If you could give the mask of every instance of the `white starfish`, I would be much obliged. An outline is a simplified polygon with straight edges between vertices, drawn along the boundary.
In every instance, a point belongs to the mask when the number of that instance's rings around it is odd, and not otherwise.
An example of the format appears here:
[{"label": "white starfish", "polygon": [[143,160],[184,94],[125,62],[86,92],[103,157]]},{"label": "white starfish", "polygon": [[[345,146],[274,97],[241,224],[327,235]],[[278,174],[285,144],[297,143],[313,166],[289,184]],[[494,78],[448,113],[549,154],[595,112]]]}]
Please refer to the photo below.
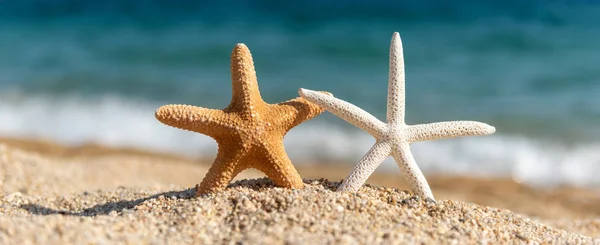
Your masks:
[{"label": "white starfish", "polygon": [[402,44],[399,35],[396,31],[391,39],[387,110],[387,124],[360,108],[343,100],[318,92],[306,89],[299,89],[299,94],[306,99],[320,106],[339,117],[370,134],[376,138],[376,143],[363,157],[338,189],[338,191],[357,191],[380,164],[389,156],[393,156],[415,194],[427,199],[435,200],[428,184],[410,152],[409,144],[413,142],[466,136],[483,135],[495,133],[495,128],[487,124],[473,121],[455,121],[413,125],[406,125],[405,120],[405,76]]}]

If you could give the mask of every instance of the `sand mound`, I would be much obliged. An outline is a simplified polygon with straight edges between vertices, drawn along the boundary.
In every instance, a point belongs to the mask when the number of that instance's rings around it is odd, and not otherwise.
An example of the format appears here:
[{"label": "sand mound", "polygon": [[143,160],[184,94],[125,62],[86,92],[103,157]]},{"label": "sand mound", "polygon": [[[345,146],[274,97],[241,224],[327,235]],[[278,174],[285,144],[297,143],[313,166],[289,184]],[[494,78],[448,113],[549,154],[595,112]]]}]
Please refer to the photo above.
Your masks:
[{"label": "sand mound", "polygon": [[148,157],[120,156],[63,159],[46,157],[0,145],[0,244],[217,244],[241,242],[255,244],[383,244],[424,242],[430,244],[500,242],[529,243],[551,242],[561,244],[600,243],[600,241],[564,230],[596,235],[599,229],[596,220],[567,220],[548,223],[563,229],[555,229],[506,210],[491,208],[466,202],[447,201],[425,202],[399,189],[365,186],[356,194],[333,192],[340,183],[324,180],[305,180],[307,187],[301,191],[274,187],[269,179],[242,180],[231,184],[227,190],[214,195],[193,198],[194,191],[180,186],[192,186],[206,170],[206,166],[186,164]]},{"label": "sand mound", "polygon": [[110,191],[85,192],[71,197],[35,197],[14,193],[4,196],[0,201],[0,243],[5,244],[21,244],[29,242],[45,244],[72,244],[118,242],[136,243],[203,244],[243,241],[254,243],[320,244],[329,243],[344,244],[365,243],[370,244],[396,242],[409,243],[424,242],[432,244],[457,242],[461,244],[480,242],[523,242],[593,243],[592,239],[537,223],[508,211],[467,203],[448,201],[426,202],[397,189],[366,186],[357,194],[332,192],[339,183],[322,180],[308,180],[305,190],[291,190],[274,187],[269,179],[237,181],[222,193],[193,199],[193,190],[156,193],[155,191],[120,188]]}]

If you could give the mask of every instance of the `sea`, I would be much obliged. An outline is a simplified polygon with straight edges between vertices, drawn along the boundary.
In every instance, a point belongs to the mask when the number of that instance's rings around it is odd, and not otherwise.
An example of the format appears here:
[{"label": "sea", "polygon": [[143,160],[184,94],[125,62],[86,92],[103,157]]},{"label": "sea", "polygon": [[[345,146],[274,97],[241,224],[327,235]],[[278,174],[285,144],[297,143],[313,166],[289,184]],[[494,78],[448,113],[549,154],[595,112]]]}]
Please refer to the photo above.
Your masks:
[{"label": "sea", "polygon": [[[0,136],[52,139],[72,146],[90,142],[119,147],[130,147],[208,158],[216,155],[216,143],[207,136],[166,127],[154,118],[154,110],[165,103],[189,104],[218,109],[228,106],[231,94],[229,61],[232,48],[238,43],[245,43],[252,51],[263,98],[271,104],[297,97],[299,88],[327,91],[364,109],[385,120],[389,46],[393,32],[399,32],[403,41],[406,69],[407,123],[412,124],[454,120],[476,120],[495,126],[498,131],[492,135],[414,143],[412,148],[416,161],[425,174],[450,174],[481,177],[501,177],[536,186],[567,186],[600,188],[600,1],[569,0],[395,1],[390,0],[220,1],[165,0],[0,0]],[[294,164],[343,162],[340,171],[349,171],[375,141],[371,136],[329,113],[325,113],[291,130],[283,141]],[[398,171],[392,158],[385,161],[379,171]]]}]

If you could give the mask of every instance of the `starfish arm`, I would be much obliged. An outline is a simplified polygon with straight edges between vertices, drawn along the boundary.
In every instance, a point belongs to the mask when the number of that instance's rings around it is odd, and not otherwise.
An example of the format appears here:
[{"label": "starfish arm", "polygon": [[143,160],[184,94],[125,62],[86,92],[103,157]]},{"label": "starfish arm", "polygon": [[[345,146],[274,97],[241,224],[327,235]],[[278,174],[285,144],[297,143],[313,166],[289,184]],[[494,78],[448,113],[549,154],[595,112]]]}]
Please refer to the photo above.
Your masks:
[{"label": "starfish arm", "polygon": [[214,138],[214,137],[223,133],[228,128],[231,116],[220,110],[209,109],[190,105],[166,105],[157,109],[155,113],[155,118],[164,124],[174,127],[204,134]]},{"label": "starfish arm", "polygon": [[408,127],[408,136],[409,142],[451,138],[463,136],[471,136],[486,135],[494,133],[495,129],[494,127],[484,123],[473,121],[451,121],[447,122],[441,122],[425,124],[413,125]]},{"label": "starfish arm", "polygon": [[[285,128],[286,132],[303,122],[311,119],[323,113],[324,109],[317,105],[301,97],[297,97],[297,98],[276,104],[271,106],[274,108],[272,112],[273,114],[272,118],[279,121],[275,123]],[[326,93],[330,95],[330,93]]]},{"label": "starfish arm", "polygon": [[238,173],[247,168],[247,166],[243,164],[241,160],[247,155],[248,151],[247,149],[240,146],[235,146],[233,147],[229,144],[219,143],[217,156],[201,183],[196,186],[196,196],[217,192],[226,188],[231,181]]},{"label": "starfish arm", "polygon": [[427,181],[415,161],[408,144],[403,144],[393,150],[392,155],[395,160],[403,175],[408,182],[410,187],[415,194],[423,198],[428,199],[435,201],[434,197]]},{"label": "starfish arm", "polygon": [[299,93],[301,96],[309,101],[318,105],[355,126],[367,132],[377,138],[383,137],[386,132],[387,125],[380,121],[375,117],[362,109],[352,104],[337,98],[316,91],[300,88]]},{"label": "starfish arm", "polygon": [[239,43],[234,48],[231,55],[231,68],[232,90],[232,98],[230,104],[227,109],[234,111],[250,111],[252,106],[257,107],[266,104],[263,100],[260,94],[253,59],[249,49],[246,45]]},{"label": "starfish arm", "polygon": [[402,44],[400,38],[399,33],[395,32],[392,38],[390,47],[388,92],[387,105],[387,122],[391,125],[396,125],[404,123],[405,117],[405,73]]},{"label": "starfish arm", "polygon": [[266,157],[258,157],[254,159],[266,159],[266,161],[256,162],[256,160],[251,162],[251,166],[259,170],[264,173],[278,186],[288,188],[294,188],[299,189],[304,187],[304,184],[296,169],[295,169],[286,153],[283,143],[283,138],[271,142],[270,144],[265,142],[257,148],[258,154],[261,154]]},{"label": "starfish arm", "polygon": [[367,180],[375,170],[386,158],[390,156],[392,149],[392,145],[388,142],[376,142],[374,146],[367,152],[354,168],[348,176],[338,188],[337,191],[341,191],[354,192],[358,191],[360,188]]}]

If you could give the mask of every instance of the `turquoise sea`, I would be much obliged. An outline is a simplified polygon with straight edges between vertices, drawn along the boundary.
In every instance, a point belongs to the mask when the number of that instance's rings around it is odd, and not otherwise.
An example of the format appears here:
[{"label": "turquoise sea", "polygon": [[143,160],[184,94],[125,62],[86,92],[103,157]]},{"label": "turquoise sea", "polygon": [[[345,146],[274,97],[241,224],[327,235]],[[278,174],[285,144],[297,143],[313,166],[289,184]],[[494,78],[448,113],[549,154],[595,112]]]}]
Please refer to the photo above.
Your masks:
[{"label": "turquoise sea", "polygon": [[[331,91],[336,97],[352,102],[384,120],[387,87],[389,42],[394,31],[399,31],[403,41],[407,76],[407,121],[412,124],[451,120],[477,120],[496,126],[498,132],[491,136],[465,138],[413,144],[415,158],[426,174],[444,173],[510,177],[534,185],[567,185],[600,187],[600,36],[600,1],[505,1],[441,1],[328,0],[286,1],[82,0],[0,0],[0,134],[21,137],[43,137],[70,144],[93,142],[210,157],[216,154],[216,145],[209,137],[166,127],[154,119],[154,110],[165,103],[184,103],[213,108],[225,108],[230,98],[229,56],[235,43],[244,43],[252,50],[263,98],[272,104],[295,97],[299,87]],[[311,161],[348,163],[350,169],[375,141],[370,136],[328,113],[292,130],[284,140],[289,154],[296,164]],[[385,168],[396,169],[392,159],[387,159]]]}]

